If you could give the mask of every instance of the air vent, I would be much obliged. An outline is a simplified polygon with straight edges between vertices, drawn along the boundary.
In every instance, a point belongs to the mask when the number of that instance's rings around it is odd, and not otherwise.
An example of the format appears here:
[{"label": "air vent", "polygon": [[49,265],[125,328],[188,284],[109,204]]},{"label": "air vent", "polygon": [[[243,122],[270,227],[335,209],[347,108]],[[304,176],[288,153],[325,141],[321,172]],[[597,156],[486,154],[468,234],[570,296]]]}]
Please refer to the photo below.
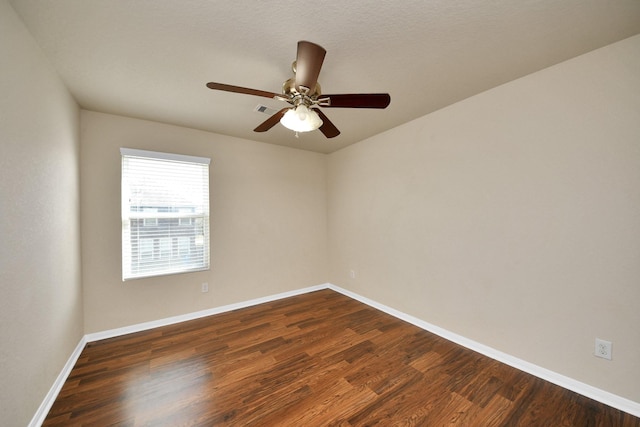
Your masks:
[{"label": "air vent", "polygon": [[276,113],[278,111],[277,110],[270,108],[264,105],[257,105],[254,110],[256,112],[265,114],[270,116]]}]

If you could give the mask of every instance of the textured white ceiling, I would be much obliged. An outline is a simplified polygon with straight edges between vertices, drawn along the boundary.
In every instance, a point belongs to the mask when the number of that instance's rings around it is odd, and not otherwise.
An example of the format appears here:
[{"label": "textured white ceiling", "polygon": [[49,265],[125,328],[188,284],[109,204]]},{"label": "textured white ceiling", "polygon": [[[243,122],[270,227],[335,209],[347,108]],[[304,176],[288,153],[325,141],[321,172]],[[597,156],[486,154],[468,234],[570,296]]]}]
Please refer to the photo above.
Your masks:
[{"label": "textured white ceiling", "polygon": [[[180,125],[258,141],[328,153],[496,86],[640,32],[640,0],[405,0],[401,1],[357,0],[344,1],[328,0],[264,1],[248,0],[10,0],[82,108]],[[303,134],[297,140],[292,132],[278,125],[262,135],[251,130],[268,117],[253,110],[259,103],[277,109],[287,105],[271,99],[209,90],[205,85],[209,80],[279,93],[283,82],[290,77],[298,40],[310,40],[328,50],[319,79],[324,93],[390,92],[392,103],[386,110],[328,109],[324,111],[343,134],[327,140],[319,131]]]}]

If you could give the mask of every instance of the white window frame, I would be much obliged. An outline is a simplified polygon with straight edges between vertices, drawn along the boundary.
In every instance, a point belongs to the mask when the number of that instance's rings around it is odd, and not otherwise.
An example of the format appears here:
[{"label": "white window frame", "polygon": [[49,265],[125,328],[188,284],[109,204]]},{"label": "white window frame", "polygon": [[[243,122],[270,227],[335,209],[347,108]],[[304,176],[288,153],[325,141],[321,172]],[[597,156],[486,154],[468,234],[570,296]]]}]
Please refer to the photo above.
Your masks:
[{"label": "white window frame", "polygon": [[[210,270],[209,219],[209,158],[126,148],[121,148],[122,168],[121,172],[122,254],[122,281],[134,279],[206,270]],[[175,184],[185,179],[183,187]],[[171,175],[167,170],[175,170],[175,175]],[[158,194],[150,196],[153,191]]]}]

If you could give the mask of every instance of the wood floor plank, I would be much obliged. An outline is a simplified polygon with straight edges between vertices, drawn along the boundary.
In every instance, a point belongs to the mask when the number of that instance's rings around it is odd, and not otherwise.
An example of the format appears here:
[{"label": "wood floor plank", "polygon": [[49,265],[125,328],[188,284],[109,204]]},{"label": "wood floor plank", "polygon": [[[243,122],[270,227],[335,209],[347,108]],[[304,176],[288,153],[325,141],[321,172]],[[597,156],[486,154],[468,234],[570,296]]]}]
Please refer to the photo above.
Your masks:
[{"label": "wood floor plank", "polygon": [[455,344],[331,290],[324,290],[168,326],[87,344],[54,403],[43,426],[365,426],[374,425],[423,426],[607,426],[640,427],[640,419],[549,383]]}]

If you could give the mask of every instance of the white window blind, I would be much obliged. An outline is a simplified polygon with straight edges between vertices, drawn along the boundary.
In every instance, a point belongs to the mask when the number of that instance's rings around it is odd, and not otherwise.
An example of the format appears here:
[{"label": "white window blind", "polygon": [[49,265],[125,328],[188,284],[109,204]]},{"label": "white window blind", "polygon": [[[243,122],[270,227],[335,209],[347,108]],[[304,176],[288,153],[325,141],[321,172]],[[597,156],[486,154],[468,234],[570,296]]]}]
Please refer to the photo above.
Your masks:
[{"label": "white window blind", "polygon": [[122,162],[122,256],[123,280],[209,269],[209,167],[210,159],[190,156],[121,148]]}]

